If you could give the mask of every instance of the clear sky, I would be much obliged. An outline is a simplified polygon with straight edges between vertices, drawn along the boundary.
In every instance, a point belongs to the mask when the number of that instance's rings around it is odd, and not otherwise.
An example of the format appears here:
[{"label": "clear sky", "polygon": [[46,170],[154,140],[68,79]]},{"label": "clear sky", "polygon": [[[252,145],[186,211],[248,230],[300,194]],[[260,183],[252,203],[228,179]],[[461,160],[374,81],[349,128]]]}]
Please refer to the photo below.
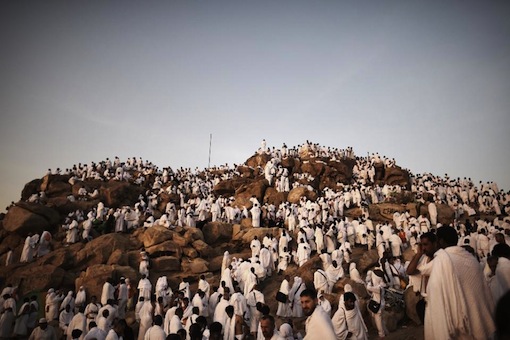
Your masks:
[{"label": "clear sky", "polygon": [[211,165],[241,163],[251,156],[265,137],[269,146],[298,145],[309,139],[322,145],[343,148],[351,145],[357,154],[376,152],[395,158],[398,164],[417,173],[429,172],[486,181],[493,180],[506,190],[510,190],[510,1],[97,1],[12,1],[2,2],[0,13],[0,114],[0,211],[11,201],[17,201],[25,183],[43,176],[47,168],[65,168],[79,162],[86,163],[114,157],[140,156],[162,167],[206,167],[208,159],[209,135],[213,135]]}]

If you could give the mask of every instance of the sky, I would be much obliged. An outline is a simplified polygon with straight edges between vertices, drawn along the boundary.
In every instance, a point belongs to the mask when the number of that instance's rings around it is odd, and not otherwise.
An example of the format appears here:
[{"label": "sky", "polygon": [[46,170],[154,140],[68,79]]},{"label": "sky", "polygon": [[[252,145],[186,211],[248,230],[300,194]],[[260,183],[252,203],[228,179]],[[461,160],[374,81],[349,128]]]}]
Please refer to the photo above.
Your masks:
[{"label": "sky", "polygon": [[45,175],[47,168],[69,168],[78,163],[97,162],[117,156],[124,160],[135,155],[161,166],[203,168],[208,165],[209,143],[212,134],[211,165],[242,163],[251,156],[265,138],[269,147],[296,146],[308,140],[327,146],[343,148],[351,145],[358,156],[374,152],[396,159],[397,164],[411,171],[497,182],[501,189],[510,190],[510,1],[194,1],[3,1],[0,12],[0,115],[0,212],[12,201],[18,201],[25,183]]}]

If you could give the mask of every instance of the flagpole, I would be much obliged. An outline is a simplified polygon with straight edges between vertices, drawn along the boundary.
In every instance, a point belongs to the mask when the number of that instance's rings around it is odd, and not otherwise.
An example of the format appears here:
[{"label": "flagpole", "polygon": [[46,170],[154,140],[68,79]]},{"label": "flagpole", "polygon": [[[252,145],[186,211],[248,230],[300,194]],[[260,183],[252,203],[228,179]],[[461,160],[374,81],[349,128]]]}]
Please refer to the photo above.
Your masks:
[{"label": "flagpole", "polygon": [[212,143],[212,132],[210,135],[209,153],[208,168],[210,168],[211,151]]}]

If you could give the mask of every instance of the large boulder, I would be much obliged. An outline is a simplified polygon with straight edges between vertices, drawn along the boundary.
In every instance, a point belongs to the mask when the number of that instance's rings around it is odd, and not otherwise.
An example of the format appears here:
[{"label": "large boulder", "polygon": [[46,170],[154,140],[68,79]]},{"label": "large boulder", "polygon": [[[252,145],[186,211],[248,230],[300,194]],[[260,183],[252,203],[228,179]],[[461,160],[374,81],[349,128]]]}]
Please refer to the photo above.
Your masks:
[{"label": "large boulder", "polygon": [[255,228],[245,229],[244,233],[240,239],[241,239],[244,244],[249,244],[253,240],[256,235],[260,241],[261,239],[261,243],[263,238],[266,234],[270,234],[274,236],[280,235],[279,234],[279,228],[275,227],[276,228]]},{"label": "large boulder", "polygon": [[112,208],[117,208],[126,205],[131,205],[138,200],[139,195],[144,192],[144,189],[141,187],[133,185],[127,182],[123,182],[112,180],[106,183],[104,188],[101,189],[100,193],[105,199],[105,205]]},{"label": "large boulder", "polygon": [[40,266],[45,265],[50,265],[58,267],[63,269],[67,271],[75,269],[76,261],[75,255],[79,250],[83,248],[83,243],[77,243],[67,247],[62,247],[50,252],[44,256],[36,259],[35,263]]},{"label": "large boulder", "polygon": [[323,174],[324,170],[325,172],[326,165],[323,161],[317,160],[306,160],[302,162],[301,167],[301,171],[305,173],[309,173],[310,175],[314,177],[318,177]]},{"label": "large boulder", "polygon": [[317,200],[318,194],[313,191],[308,190],[306,187],[302,186],[301,187],[297,187],[291,190],[288,195],[287,200],[291,203],[299,203],[301,197],[305,197],[310,200],[313,201]]},{"label": "large boulder", "polygon": [[174,256],[161,256],[159,257],[151,260],[152,268],[157,271],[161,272],[170,271],[179,271],[181,268],[180,262],[179,258],[178,258]]},{"label": "large boulder", "polygon": [[380,221],[389,222],[393,221],[393,213],[397,212],[401,213],[406,211],[407,208],[406,205],[391,203],[382,203],[378,204],[373,204],[369,205],[369,218],[375,221]]},{"label": "large boulder", "polygon": [[209,265],[207,261],[203,259],[199,258],[194,258],[196,259],[188,260],[190,259],[185,259],[181,262],[182,270],[184,273],[189,274],[199,274],[204,273],[209,271]]},{"label": "large boulder", "polygon": [[153,246],[164,242],[168,240],[173,240],[174,232],[162,226],[157,225],[147,229],[141,228],[137,229],[134,234],[138,240],[142,243],[145,248],[148,248]]},{"label": "large boulder", "polygon": [[[50,182],[47,188],[46,193],[47,197],[66,197],[71,194],[72,194],[72,187],[69,183],[61,181],[53,181],[51,182]],[[77,194],[76,197],[78,196]]]},{"label": "large boulder", "polygon": [[65,281],[66,273],[65,269],[49,264],[39,265],[36,263],[31,263],[31,264],[18,268],[9,275],[6,283],[11,283],[14,285],[19,285],[19,288],[22,294],[28,294],[29,292],[44,291],[48,290],[50,288],[62,288]]},{"label": "large boulder", "polygon": [[[410,188],[410,177],[408,171],[405,170],[397,166],[393,167],[389,167],[385,168],[384,175],[384,183],[390,185],[394,185],[405,186],[406,188]],[[376,172],[377,174],[377,170],[376,168]]]},{"label": "large boulder", "polygon": [[271,187],[270,187],[266,189],[263,201],[268,204],[272,204],[277,207],[283,202],[287,201],[288,192],[278,192],[275,188]]},{"label": "large boulder", "polygon": [[301,162],[299,159],[291,157],[287,157],[282,159],[280,165],[283,167],[288,169],[289,171],[289,175],[294,174],[292,173],[298,172],[301,166]]},{"label": "large boulder", "polygon": [[199,240],[203,241],[204,240],[204,236],[203,232],[199,228],[193,227],[185,227],[184,230],[185,230],[184,237],[187,241],[188,243],[192,243],[195,241]]},{"label": "large boulder", "polygon": [[202,240],[197,240],[192,242],[192,247],[198,252],[199,256],[203,258],[207,258],[213,255],[214,251],[215,250]]},{"label": "large boulder", "polygon": [[91,266],[90,266],[83,272],[80,275],[75,281],[75,286],[76,292],[82,284],[85,288],[89,296],[95,295],[100,298],[103,286],[107,279],[111,278],[114,283],[119,281],[121,277],[129,278],[134,284],[138,277],[138,273],[133,268],[126,266],[122,266],[102,264],[96,264]]},{"label": "large boulder", "polygon": [[182,252],[182,247],[180,246],[175,242],[171,240],[168,240],[163,242],[156,245],[154,245],[145,249],[150,255],[151,257],[155,257],[167,255],[171,255],[177,257],[177,258],[181,258]]},{"label": "large boulder", "polygon": [[39,193],[40,191],[40,186],[42,182],[42,179],[34,179],[25,185],[22,191],[21,196],[21,201],[25,201],[33,194]]},{"label": "large boulder", "polygon": [[377,264],[379,260],[379,257],[376,249],[372,249],[365,252],[364,252],[357,265],[357,268],[360,273],[364,273],[365,272],[370,268]]},{"label": "large boulder", "polygon": [[205,224],[202,230],[204,238],[204,241],[208,244],[212,246],[219,243],[225,242],[229,242],[232,238],[233,225],[231,224],[219,222],[210,222]]},{"label": "large boulder", "polygon": [[120,249],[115,249],[111,254],[106,264],[113,265],[125,266],[129,266],[129,262],[128,253]]},{"label": "large boulder", "polygon": [[237,189],[243,185],[248,184],[252,182],[254,178],[253,176],[240,176],[242,177],[237,176],[230,179],[220,181],[219,183],[215,185],[213,189],[213,193],[218,196],[222,196],[227,197],[234,196]]},{"label": "large boulder", "polygon": [[249,199],[254,196],[260,202],[262,202],[264,197],[265,191],[268,186],[268,182],[264,179],[259,179],[247,184],[242,185],[236,190],[235,195],[235,200],[234,205],[240,207],[244,206],[249,209],[252,207],[252,203]]},{"label": "large boulder", "polygon": [[126,235],[115,233],[103,235],[87,243],[83,249],[79,250],[76,254],[76,262],[77,268],[83,269],[97,264],[106,264],[114,251],[118,249],[125,252],[134,248],[132,243]]},{"label": "large boulder", "polygon": [[33,204],[24,202],[20,202],[9,209],[3,221],[3,225],[4,229],[10,232],[14,232],[25,237],[29,233],[41,233],[46,230],[51,232],[55,229],[60,217],[56,211],[41,204]]},{"label": "large boulder", "polygon": [[6,253],[11,249],[13,250],[19,246],[24,244],[24,240],[20,235],[13,233],[8,233],[3,230],[2,231],[6,233],[1,236],[2,241],[0,245],[0,254],[2,254]]},{"label": "large boulder", "polygon": [[264,167],[267,162],[271,159],[271,155],[264,153],[262,154],[256,153],[247,160],[246,160],[245,164],[250,167],[255,168],[260,167]]}]

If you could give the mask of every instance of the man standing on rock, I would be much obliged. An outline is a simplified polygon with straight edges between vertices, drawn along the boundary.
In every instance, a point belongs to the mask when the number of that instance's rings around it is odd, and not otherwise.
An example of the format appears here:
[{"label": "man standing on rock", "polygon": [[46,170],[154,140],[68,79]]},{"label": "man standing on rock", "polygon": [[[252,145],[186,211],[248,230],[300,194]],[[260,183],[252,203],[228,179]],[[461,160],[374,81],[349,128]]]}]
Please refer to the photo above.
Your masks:
[{"label": "man standing on rock", "polygon": [[304,340],[318,339],[325,340],[332,340],[336,339],[336,336],[332,322],[330,317],[318,303],[317,292],[312,289],[305,289],[300,295],[300,301],[305,315],[308,316],[305,326],[306,333]]}]

